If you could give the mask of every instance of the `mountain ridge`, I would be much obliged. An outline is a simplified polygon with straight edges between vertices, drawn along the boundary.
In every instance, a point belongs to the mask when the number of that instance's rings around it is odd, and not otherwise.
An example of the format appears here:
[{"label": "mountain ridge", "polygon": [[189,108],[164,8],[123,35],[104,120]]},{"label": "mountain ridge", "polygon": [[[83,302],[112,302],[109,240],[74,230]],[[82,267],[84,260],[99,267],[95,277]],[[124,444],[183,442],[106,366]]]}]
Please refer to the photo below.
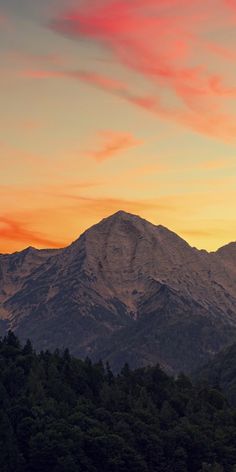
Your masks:
[{"label": "mountain ridge", "polygon": [[210,254],[215,254],[219,252],[224,249],[231,247],[236,249],[236,241],[232,241],[225,244],[225,245],[221,246],[215,250],[208,251],[207,249],[203,248],[197,248],[189,243],[181,236],[180,236],[174,231],[170,229],[163,225],[159,224],[157,225],[138,215],[127,212],[124,210],[118,210],[118,211],[108,216],[101,219],[101,220],[89,227],[80,234],[77,238],[67,245],[60,248],[37,248],[33,246],[27,246],[20,250],[11,252],[3,253],[0,252],[0,257],[5,256],[9,256],[17,254],[20,254],[24,252],[37,251],[43,251],[54,252],[58,251],[65,249],[73,244],[77,241],[88,231],[106,221],[120,216],[126,216],[139,219],[153,226],[153,227],[162,229],[176,236],[186,243],[189,246],[193,249],[195,249],[200,252],[204,252]]},{"label": "mountain ridge", "polygon": [[[191,247],[185,240],[161,225],[155,225],[138,216],[119,211],[86,230],[81,236],[65,248],[53,250],[29,248],[11,255],[0,255],[0,318],[23,339],[30,337],[38,349],[47,347],[51,349],[68,345],[75,355],[107,358],[117,368],[128,358],[134,367],[158,361],[170,372],[179,371],[182,363],[186,372],[203,362],[236,339],[236,288],[234,243],[211,253]],[[113,340],[116,347],[116,357],[112,351]],[[146,343],[142,343],[142,335],[145,331]],[[129,343],[132,348],[129,352]]]}]

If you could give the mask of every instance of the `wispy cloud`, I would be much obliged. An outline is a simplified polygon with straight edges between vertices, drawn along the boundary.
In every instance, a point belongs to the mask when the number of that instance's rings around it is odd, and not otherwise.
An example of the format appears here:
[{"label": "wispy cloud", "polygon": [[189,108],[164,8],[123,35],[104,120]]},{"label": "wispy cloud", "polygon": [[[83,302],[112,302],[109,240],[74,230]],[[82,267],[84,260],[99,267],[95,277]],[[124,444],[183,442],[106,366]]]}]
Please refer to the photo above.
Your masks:
[{"label": "wispy cloud", "polygon": [[124,132],[118,132],[107,130],[98,132],[98,139],[99,143],[98,148],[99,149],[86,152],[85,154],[89,157],[100,163],[113,157],[129,149],[138,146],[143,142],[135,138],[132,134]]},{"label": "wispy cloud", "polygon": [[25,244],[29,245],[30,244],[34,244],[45,247],[45,246],[52,247],[60,247],[63,245],[56,240],[50,239],[46,237],[40,232],[33,231],[33,230],[28,228],[27,222],[18,221],[10,217],[0,216],[0,238],[4,240],[11,241],[16,241]]},{"label": "wispy cloud", "polygon": [[201,169],[212,171],[213,170],[218,170],[234,168],[236,167],[235,158],[234,160],[226,159],[210,159],[212,160],[207,160],[199,164],[198,167]]},{"label": "wispy cloud", "polygon": [[[79,8],[69,9],[63,13],[56,15],[56,19],[50,24],[53,30],[76,39],[93,41],[110,51],[117,62],[141,75],[149,82],[152,93],[136,94],[134,85],[128,84],[113,87],[108,83],[100,83],[95,72],[90,83],[115,94],[135,105],[168,120],[174,121],[183,126],[191,128],[197,132],[227,140],[235,139],[236,123],[236,116],[223,106],[225,97],[236,98],[236,86],[228,84],[221,64],[215,64],[212,68],[204,56],[206,50],[214,55],[216,51],[221,45],[215,45],[207,41],[204,36],[206,32],[231,24],[228,7],[235,8],[233,0],[220,0],[217,9],[212,8],[212,0],[200,0],[196,1],[174,0],[167,1],[141,0],[134,2],[122,0],[98,0],[94,5],[84,1]],[[89,82],[89,74],[74,71],[64,71],[65,75]],[[163,98],[163,89],[173,96],[171,106],[167,104]],[[176,15],[172,14],[172,8],[176,8]],[[223,60],[223,49],[219,49]],[[153,84],[157,92],[153,93]]]},{"label": "wispy cloud", "polygon": [[3,14],[0,10],[0,28],[6,26],[6,25],[8,22],[8,20],[5,14]]},{"label": "wispy cloud", "polygon": [[41,69],[32,69],[22,69],[19,73],[19,77],[33,79],[63,78],[69,78],[82,81],[90,85],[97,87],[106,91],[110,91],[116,93],[124,93],[128,90],[127,85],[123,82],[112,78],[108,76],[102,75],[94,72],[83,70],[63,70]]},{"label": "wispy cloud", "polygon": [[70,78],[79,80],[109,93],[131,104],[164,120],[174,122],[201,134],[219,139],[226,142],[235,142],[236,138],[236,116],[230,111],[224,110],[215,103],[210,100],[213,95],[218,96],[218,99],[227,97],[236,98],[236,87],[228,87],[224,86],[219,76],[212,76],[208,84],[208,88],[198,88],[179,84],[175,86],[178,95],[183,101],[185,106],[169,105],[164,104],[160,96],[156,95],[141,95],[130,90],[128,85],[105,76],[101,76],[95,73],[84,71],[63,70],[59,71],[51,70],[22,70],[19,75],[20,77],[32,79]]}]

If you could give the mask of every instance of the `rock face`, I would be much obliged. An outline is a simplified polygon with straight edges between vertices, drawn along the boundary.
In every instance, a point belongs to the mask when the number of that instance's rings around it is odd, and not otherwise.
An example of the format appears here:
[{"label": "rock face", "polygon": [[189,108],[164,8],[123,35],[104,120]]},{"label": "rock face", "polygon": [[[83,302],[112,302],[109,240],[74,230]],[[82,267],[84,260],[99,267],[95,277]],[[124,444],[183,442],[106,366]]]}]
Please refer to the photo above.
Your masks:
[{"label": "rock face", "polygon": [[209,253],[192,248],[181,238],[162,226],[156,226],[136,216],[120,211],[92,227],[67,248],[53,251],[29,248],[19,253],[0,256],[0,330],[11,328],[23,339],[30,337],[38,349],[68,347],[76,355],[108,360],[117,370],[126,360],[134,367],[158,362],[170,372],[182,370],[188,372],[207,360],[236,339],[236,243],[232,243],[214,253]]}]

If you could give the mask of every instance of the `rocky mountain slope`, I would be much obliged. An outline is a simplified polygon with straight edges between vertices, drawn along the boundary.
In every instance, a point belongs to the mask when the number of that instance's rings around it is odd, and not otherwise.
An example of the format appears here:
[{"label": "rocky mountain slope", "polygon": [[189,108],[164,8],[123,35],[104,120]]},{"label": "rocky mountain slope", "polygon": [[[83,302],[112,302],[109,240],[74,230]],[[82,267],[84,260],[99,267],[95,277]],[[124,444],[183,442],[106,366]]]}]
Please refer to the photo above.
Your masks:
[{"label": "rocky mountain slope", "polygon": [[181,238],[162,226],[156,226],[136,216],[120,211],[92,227],[67,248],[53,251],[29,248],[22,252],[10,255],[0,255],[0,329],[5,330],[10,327],[23,339],[30,337],[38,349],[68,346],[75,355],[108,359],[115,368],[119,368],[127,360],[133,367],[158,362],[170,372],[181,370],[190,371],[236,339],[236,243],[232,243],[214,253],[209,253],[192,248]]}]

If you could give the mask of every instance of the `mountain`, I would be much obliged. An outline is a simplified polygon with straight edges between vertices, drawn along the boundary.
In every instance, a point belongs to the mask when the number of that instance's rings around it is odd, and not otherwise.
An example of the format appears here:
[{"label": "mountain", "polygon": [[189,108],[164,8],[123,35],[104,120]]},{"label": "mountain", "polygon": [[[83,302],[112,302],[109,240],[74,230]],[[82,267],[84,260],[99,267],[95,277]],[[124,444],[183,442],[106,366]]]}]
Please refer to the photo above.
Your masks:
[{"label": "mountain", "polygon": [[74,355],[107,359],[116,370],[126,361],[135,367],[158,362],[168,371],[175,372],[182,370],[188,372],[205,362],[224,347],[236,340],[236,243],[232,243],[214,253],[210,253],[192,248],[181,238],[163,226],[156,226],[137,216],[119,211],[88,230],[67,248],[56,250],[37,250],[32,248],[10,255],[0,255],[0,315],[2,332],[10,327],[23,339],[30,337],[37,349],[54,348],[68,346]]}]

